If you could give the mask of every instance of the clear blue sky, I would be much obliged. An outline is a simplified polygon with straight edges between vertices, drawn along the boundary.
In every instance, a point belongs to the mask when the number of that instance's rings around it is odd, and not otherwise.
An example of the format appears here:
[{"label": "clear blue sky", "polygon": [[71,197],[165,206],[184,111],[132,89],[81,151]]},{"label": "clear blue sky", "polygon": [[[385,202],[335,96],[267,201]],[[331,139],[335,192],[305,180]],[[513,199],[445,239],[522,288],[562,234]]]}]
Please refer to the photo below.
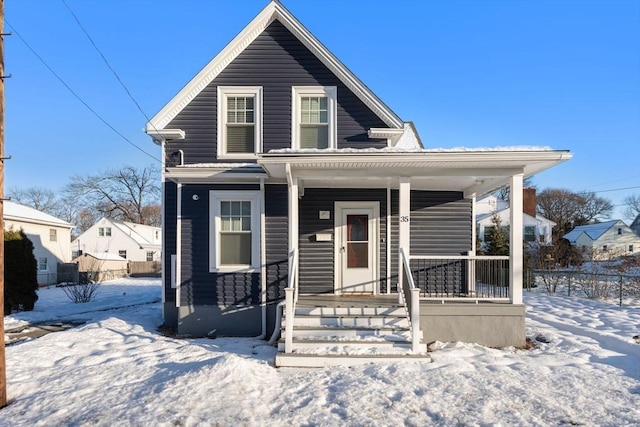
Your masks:
[{"label": "clear blue sky", "polygon": [[[469,1],[281,0],[284,5],[348,67],[403,119],[414,121],[426,147],[537,145],[572,150],[574,159],[533,178],[539,190],[552,187],[594,191],[618,204],[628,195],[640,193],[640,0]],[[19,33],[59,76],[109,124],[152,156],[160,158],[159,148],[141,131],[147,119],[125,93],[75,21],[62,0],[5,0],[5,31],[16,31],[5,38],[5,72],[13,76],[6,80],[6,154],[14,157],[6,163],[6,187],[38,186],[58,190],[75,174],[83,175],[128,164],[143,166],[155,161],[122,139],[88,110],[42,64],[15,33]],[[267,4],[267,0],[65,0],[149,118],[155,114]]]}]

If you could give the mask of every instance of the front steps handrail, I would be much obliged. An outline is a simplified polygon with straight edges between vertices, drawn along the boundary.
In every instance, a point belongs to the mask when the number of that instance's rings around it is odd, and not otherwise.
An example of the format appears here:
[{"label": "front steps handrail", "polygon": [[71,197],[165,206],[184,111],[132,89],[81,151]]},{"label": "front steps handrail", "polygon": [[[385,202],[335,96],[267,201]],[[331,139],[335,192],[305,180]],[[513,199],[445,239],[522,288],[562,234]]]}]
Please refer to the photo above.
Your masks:
[{"label": "front steps handrail", "polygon": [[288,285],[285,289],[285,353],[292,353],[293,349],[293,332],[294,324],[295,306],[298,298],[297,281],[297,249],[293,249],[289,254],[288,276]]},{"label": "front steps handrail", "polygon": [[402,294],[404,298],[405,305],[407,306],[411,332],[412,352],[415,353],[420,353],[420,289],[415,285],[409,264],[409,261],[404,248],[400,248],[400,254],[402,261],[403,269]]}]

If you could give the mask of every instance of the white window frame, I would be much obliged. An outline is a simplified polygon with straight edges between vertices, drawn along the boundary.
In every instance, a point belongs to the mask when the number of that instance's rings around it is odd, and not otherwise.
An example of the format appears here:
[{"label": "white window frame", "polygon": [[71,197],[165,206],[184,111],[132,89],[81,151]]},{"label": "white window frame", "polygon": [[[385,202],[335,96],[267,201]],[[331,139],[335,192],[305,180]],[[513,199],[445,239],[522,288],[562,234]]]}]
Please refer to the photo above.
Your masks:
[{"label": "white window frame", "polygon": [[50,234],[49,238],[50,242],[57,242],[57,229],[53,228],[50,229]]},{"label": "white window frame", "polygon": [[[38,270],[39,272],[48,271],[48,258],[46,257],[39,257],[38,260]],[[44,266],[44,268],[40,268],[43,266]]]},{"label": "white window frame", "polygon": [[[217,154],[218,158],[231,158],[235,159],[244,158],[256,158],[258,153],[262,153],[262,96],[263,88],[260,86],[218,86],[217,89]],[[227,97],[240,96],[249,96],[252,95],[255,97],[254,108],[254,153],[227,153],[226,141],[227,131]]]},{"label": "white window frame", "polygon": [[[261,258],[260,257],[261,221],[260,221],[262,210],[260,191],[215,191],[210,191],[210,227],[209,243],[210,251],[209,258],[210,272],[256,272],[260,271]],[[219,231],[221,230],[220,205],[221,201],[247,201],[251,202],[251,241],[252,252],[251,257],[252,262],[251,265],[221,265],[220,260],[220,255],[221,251],[220,246]]]},{"label": "white window frame", "polygon": [[328,148],[331,149],[337,148],[337,86],[292,86],[292,149],[301,149],[300,144],[301,108],[301,98],[307,96],[327,96],[328,122]]}]

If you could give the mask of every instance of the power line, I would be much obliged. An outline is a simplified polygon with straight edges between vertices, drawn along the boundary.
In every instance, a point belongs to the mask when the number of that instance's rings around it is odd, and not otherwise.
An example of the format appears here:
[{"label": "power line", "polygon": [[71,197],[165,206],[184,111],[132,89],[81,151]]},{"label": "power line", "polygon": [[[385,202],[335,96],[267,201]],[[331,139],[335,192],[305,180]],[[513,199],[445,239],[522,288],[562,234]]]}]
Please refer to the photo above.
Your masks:
[{"label": "power line", "polygon": [[640,186],[631,186],[633,187],[629,187],[610,189],[604,190],[592,191],[590,192],[596,193],[609,192],[626,190],[640,188]]},{"label": "power line", "polygon": [[59,81],[68,91],[102,122],[125,141],[138,150],[156,161],[160,162],[160,160],[155,156],[149,153],[134,143],[128,138],[120,132],[96,111],[66,83],[66,81],[59,75],[56,72],[35,50],[5,18],[6,25],[10,27],[12,31],[39,60]]},{"label": "power line", "polygon": [[117,80],[123,89],[132,101],[143,116],[144,116],[148,123],[150,123],[150,119],[143,110],[128,88],[102,52],[98,47],[88,32],[81,23],[78,17],[73,11],[65,0],[61,0],[80,28],[104,62],[109,70],[110,70]]}]

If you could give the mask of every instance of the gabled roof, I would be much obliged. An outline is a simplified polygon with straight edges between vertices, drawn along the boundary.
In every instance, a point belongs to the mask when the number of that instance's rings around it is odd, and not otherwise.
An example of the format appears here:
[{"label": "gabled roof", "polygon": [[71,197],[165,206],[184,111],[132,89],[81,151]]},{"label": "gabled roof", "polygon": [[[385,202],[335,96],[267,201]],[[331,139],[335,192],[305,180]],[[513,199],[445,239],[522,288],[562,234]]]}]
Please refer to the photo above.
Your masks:
[{"label": "gabled roof", "polygon": [[386,124],[391,128],[404,129],[404,122],[390,109],[362,82],[317,39],[281,4],[277,1],[273,0],[217,55],[167,104],[147,123],[145,131],[152,136],[180,138],[179,130],[168,130],[164,128],[204,89],[274,21],[279,21],[326,66],[366,105]]},{"label": "gabled roof", "polygon": [[49,226],[54,226],[64,228],[75,228],[72,224],[53,216],[37,210],[31,207],[8,201],[4,201],[3,204],[4,209],[3,211],[4,219],[19,222],[25,222]]},{"label": "gabled roof", "polygon": [[562,237],[574,243],[582,233],[586,234],[590,239],[595,240],[599,239],[604,233],[619,223],[625,224],[619,220],[612,220],[610,221],[595,224],[591,224],[579,226],[574,227],[571,231]]},{"label": "gabled roof", "polygon": [[119,255],[107,252],[85,252],[74,259],[76,259],[85,256],[89,256],[94,258],[98,260],[107,261],[119,261],[126,262],[127,260],[119,256]]},{"label": "gabled roof", "polygon": [[155,231],[156,230],[160,232],[161,228],[141,224],[137,224],[129,222],[125,222],[103,217],[96,224],[103,220],[106,220],[121,231],[141,247],[155,246],[159,246],[159,244],[155,244],[139,233],[137,229],[146,229]]}]

